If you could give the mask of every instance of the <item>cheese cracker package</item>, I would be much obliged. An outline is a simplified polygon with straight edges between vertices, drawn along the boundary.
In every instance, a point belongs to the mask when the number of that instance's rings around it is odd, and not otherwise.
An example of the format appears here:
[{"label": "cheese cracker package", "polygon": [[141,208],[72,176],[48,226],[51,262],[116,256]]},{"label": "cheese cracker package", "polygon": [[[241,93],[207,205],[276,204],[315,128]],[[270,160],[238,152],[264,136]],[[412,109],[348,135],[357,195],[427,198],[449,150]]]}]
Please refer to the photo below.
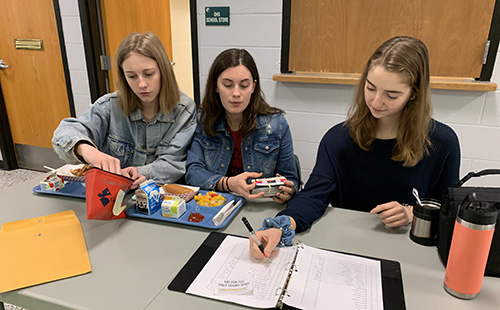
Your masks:
[{"label": "cheese cracker package", "polygon": [[183,215],[186,211],[186,205],[185,200],[179,197],[175,196],[165,196],[165,197],[161,205],[161,208],[162,216],[166,217],[177,218],[178,218]]}]

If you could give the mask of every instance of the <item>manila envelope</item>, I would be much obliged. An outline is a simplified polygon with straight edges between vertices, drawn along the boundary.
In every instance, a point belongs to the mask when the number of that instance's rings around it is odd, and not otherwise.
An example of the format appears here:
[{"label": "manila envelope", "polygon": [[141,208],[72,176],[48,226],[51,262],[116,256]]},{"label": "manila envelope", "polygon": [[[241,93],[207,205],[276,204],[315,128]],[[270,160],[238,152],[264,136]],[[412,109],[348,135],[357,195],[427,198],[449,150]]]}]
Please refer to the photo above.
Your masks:
[{"label": "manila envelope", "polygon": [[81,225],[73,210],[69,210],[51,215],[5,223],[0,227],[0,281],[0,293],[83,274],[92,271]]}]

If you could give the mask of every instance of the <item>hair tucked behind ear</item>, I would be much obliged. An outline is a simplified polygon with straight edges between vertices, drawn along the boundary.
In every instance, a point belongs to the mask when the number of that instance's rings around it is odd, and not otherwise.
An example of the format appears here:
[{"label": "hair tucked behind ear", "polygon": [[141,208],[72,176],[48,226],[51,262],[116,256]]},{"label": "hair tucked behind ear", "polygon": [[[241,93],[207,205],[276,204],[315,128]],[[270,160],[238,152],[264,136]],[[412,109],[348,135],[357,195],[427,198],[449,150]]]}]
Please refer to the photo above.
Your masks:
[{"label": "hair tucked behind ear", "polygon": [[349,127],[351,137],[362,149],[369,150],[375,139],[375,134],[377,126],[377,121],[371,114],[365,100],[364,92],[368,71],[375,66],[381,66],[389,72],[400,74],[412,89],[412,93],[409,100],[403,109],[393,154],[392,159],[403,162],[403,166],[408,167],[414,166],[428,154],[431,143],[429,138],[432,110],[429,89],[430,77],[428,52],[424,43],[418,39],[405,36],[399,36],[390,39],[382,44],[372,55],[365,66],[355,93],[354,101],[349,110],[345,125]]}]

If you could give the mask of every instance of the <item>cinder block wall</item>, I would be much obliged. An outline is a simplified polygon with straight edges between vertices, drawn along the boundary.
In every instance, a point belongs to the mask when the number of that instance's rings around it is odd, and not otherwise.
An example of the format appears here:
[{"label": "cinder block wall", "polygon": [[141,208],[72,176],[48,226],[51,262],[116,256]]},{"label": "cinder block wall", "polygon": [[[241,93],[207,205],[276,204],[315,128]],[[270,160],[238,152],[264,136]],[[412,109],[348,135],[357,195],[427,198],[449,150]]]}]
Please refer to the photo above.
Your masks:
[{"label": "cinder block wall", "polygon": [[[279,73],[280,63],[282,2],[278,0],[261,1],[231,0],[199,0],[197,3],[200,64],[200,85],[202,94],[209,68],[215,56],[223,50],[232,47],[245,48],[252,54],[258,65],[263,89],[269,103],[285,110],[291,127],[295,150],[301,159],[303,179],[305,182],[314,165],[318,143],[326,131],[335,124],[344,121],[353,95],[354,86],[272,82],[273,74]],[[500,168],[500,92],[483,92],[440,90],[432,90],[432,98],[435,118],[450,125],[459,136],[462,151],[461,176],[465,175],[468,171],[489,168]],[[205,26],[204,18],[206,6],[230,6],[230,26]],[[467,185],[490,186],[500,186],[500,177],[483,177],[466,183]],[[497,62],[492,81],[500,82],[499,56]]]}]

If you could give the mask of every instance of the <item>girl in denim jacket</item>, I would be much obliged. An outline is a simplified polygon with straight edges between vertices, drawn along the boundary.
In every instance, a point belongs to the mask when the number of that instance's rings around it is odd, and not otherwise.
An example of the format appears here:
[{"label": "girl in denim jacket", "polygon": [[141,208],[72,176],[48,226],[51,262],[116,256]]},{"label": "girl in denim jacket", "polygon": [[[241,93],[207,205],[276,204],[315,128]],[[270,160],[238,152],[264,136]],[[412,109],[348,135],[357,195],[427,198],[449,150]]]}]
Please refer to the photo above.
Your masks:
[{"label": "girl in denim jacket", "polygon": [[159,183],[175,182],[184,175],[187,149],[191,141],[196,126],[195,117],[196,106],[193,101],[179,90],[169,58],[160,40],[154,33],[132,33],[122,41],[116,53],[117,80],[118,92],[102,96],[85,112],[78,118],[65,118],[54,132],[52,143],[55,151],[65,162],[72,163],[84,162],[102,169],[127,176],[135,180],[133,187],[148,179],[153,179]]},{"label": "girl in denim jacket", "polygon": [[229,49],[218,55],[211,66],[199,115],[199,120],[194,139],[188,154],[186,178],[187,183],[206,189],[221,191],[232,191],[248,199],[262,198],[265,193],[251,194],[251,190],[256,186],[247,179],[277,176],[277,174],[286,177],[285,185],[280,187],[280,192],[272,199],[280,204],[289,201],[296,192],[298,181],[290,129],[281,109],[269,106],[265,101],[261,92],[257,67],[251,55],[244,49]]}]

